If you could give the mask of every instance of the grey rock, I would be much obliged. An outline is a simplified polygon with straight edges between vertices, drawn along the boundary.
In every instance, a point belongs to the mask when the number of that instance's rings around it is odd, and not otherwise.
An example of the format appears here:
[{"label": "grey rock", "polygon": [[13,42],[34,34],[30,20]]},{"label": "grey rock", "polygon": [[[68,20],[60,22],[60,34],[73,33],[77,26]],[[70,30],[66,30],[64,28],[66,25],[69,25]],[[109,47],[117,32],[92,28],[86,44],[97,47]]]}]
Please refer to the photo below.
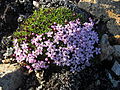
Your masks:
[{"label": "grey rock", "polygon": [[20,0],[18,1],[22,4],[26,2],[26,0]]},{"label": "grey rock", "polygon": [[1,48],[0,53],[0,64],[4,58],[3,55],[6,51],[7,50],[2,50]]},{"label": "grey rock", "polygon": [[12,41],[11,38],[12,40],[12,36],[7,36],[9,37],[5,36],[4,36],[1,41],[1,45],[3,49],[5,47],[9,47],[9,46]]},{"label": "grey rock", "polygon": [[18,22],[22,22],[26,17],[25,15],[19,15],[18,19],[17,20]]},{"label": "grey rock", "polygon": [[1,86],[0,89],[1,90],[3,90]]},{"label": "grey rock", "polygon": [[9,48],[7,48],[6,53],[3,54],[4,58],[7,59],[7,57],[12,55],[13,53],[13,48],[11,47]]},{"label": "grey rock", "polygon": [[[108,21],[107,24],[107,28],[109,29],[110,33],[114,34],[115,35],[120,34],[120,26],[116,24],[114,19],[112,19]],[[118,17],[118,19],[119,19],[119,18]]]},{"label": "grey rock", "polygon": [[101,81],[100,83],[100,80],[97,80],[96,83],[97,86],[100,85]]},{"label": "grey rock", "polygon": [[108,76],[110,80],[113,85],[113,87],[117,87],[120,81],[118,81],[111,77],[113,76],[109,73],[108,72]]},{"label": "grey rock", "polygon": [[18,90],[23,90],[20,88],[18,88]]},{"label": "grey rock", "polygon": [[120,57],[120,45],[114,45],[113,47],[115,51],[114,56],[116,57]]},{"label": "grey rock", "polygon": [[46,2],[51,2],[53,0],[46,0]]},{"label": "grey rock", "polygon": [[107,58],[110,62],[111,61],[113,60],[113,56],[112,55]]},{"label": "grey rock", "polygon": [[0,51],[0,63],[2,60],[2,53]]},{"label": "grey rock", "polygon": [[53,0],[39,0],[39,2],[41,5],[45,5],[49,3],[53,2]]},{"label": "grey rock", "polygon": [[20,4],[26,3],[30,1],[28,0],[19,0]]},{"label": "grey rock", "polygon": [[35,90],[33,89],[35,88],[31,87],[27,90]]},{"label": "grey rock", "polygon": [[23,77],[24,77],[23,73],[20,68],[16,66],[16,67],[13,65],[5,64],[1,64],[0,67],[1,67],[0,70],[1,71],[0,74],[0,87],[4,88],[2,89],[5,90],[15,90],[23,84],[23,79],[24,81]]},{"label": "grey rock", "polygon": [[[4,22],[8,24],[6,25],[8,25],[12,28],[13,28],[17,25],[16,20],[17,19],[16,16],[16,11],[14,7],[12,5],[8,4],[7,5],[4,11],[2,16],[1,17],[4,21]],[[11,22],[12,22],[12,23],[11,24]]]},{"label": "grey rock", "polygon": [[33,13],[33,2],[29,1],[28,0],[25,4],[24,2],[24,9],[26,13],[23,14],[27,16],[27,14],[30,15]]},{"label": "grey rock", "polygon": [[40,0],[39,2],[42,4],[48,4],[46,3],[56,2],[56,0]]},{"label": "grey rock", "polygon": [[50,7],[51,5],[52,4],[48,3],[47,7]]},{"label": "grey rock", "polygon": [[120,65],[116,60],[112,68],[112,70],[116,75],[120,75]]},{"label": "grey rock", "polygon": [[[17,27],[17,22],[18,12],[21,10],[18,10],[20,6],[19,5],[19,4],[14,1],[16,0],[5,1],[7,0],[3,1],[5,0],[0,0],[0,9],[1,7],[0,16],[0,43],[3,36],[12,34],[12,33]],[[1,48],[3,46],[1,45],[0,45]]]},{"label": "grey rock", "polygon": [[1,90],[3,90],[1,86],[0,89]]},{"label": "grey rock", "polygon": [[33,3],[34,7],[39,8],[40,6],[39,2],[35,1],[33,1]]},{"label": "grey rock", "polygon": [[108,35],[106,34],[105,33],[102,37],[100,45],[101,47],[101,61],[105,60],[106,59],[112,59],[111,56],[114,52],[114,49],[110,44],[108,40]]},{"label": "grey rock", "polygon": [[42,86],[43,87],[41,84],[40,86],[35,89],[38,90],[42,90]]},{"label": "grey rock", "polygon": [[120,5],[119,0],[79,0],[78,5],[79,7],[85,10],[91,14],[97,17],[98,18],[102,18],[103,20],[107,22],[107,27],[110,33],[115,34],[120,34],[120,30],[119,15],[120,7],[119,7]]},{"label": "grey rock", "polygon": [[64,72],[66,71],[62,71],[61,73],[55,73],[50,75],[52,75],[49,79],[49,81],[45,83],[44,80],[45,79],[42,79],[41,75],[44,76],[41,74],[44,74],[40,72],[40,75],[38,71],[38,73],[36,73],[37,78],[39,76],[38,80],[40,84],[41,85],[37,87],[36,90],[71,90],[70,87],[69,78],[70,72],[68,71]]}]

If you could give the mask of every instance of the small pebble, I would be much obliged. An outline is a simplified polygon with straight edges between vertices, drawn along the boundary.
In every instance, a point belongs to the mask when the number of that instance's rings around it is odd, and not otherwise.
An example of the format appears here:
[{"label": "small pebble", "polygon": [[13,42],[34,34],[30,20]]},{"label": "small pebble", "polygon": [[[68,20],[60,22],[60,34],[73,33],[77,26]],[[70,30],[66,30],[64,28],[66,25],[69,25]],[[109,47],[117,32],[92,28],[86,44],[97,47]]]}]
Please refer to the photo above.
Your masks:
[{"label": "small pebble", "polygon": [[33,5],[37,8],[39,8],[40,4],[39,6],[39,2],[35,1],[33,1]]},{"label": "small pebble", "polygon": [[1,90],[3,90],[1,86],[0,89]]}]

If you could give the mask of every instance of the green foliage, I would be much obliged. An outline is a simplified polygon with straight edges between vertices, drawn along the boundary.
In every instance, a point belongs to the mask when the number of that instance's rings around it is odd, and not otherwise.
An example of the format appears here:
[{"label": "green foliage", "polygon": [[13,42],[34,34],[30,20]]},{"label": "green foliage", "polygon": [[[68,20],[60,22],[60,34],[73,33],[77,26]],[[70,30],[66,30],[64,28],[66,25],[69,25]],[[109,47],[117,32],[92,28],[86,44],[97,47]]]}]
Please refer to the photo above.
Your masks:
[{"label": "green foliage", "polygon": [[34,11],[33,15],[31,16],[27,19],[21,24],[20,29],[17,30],[14,34],[14,36],[19,38],[20,36],[20,41],[26,39],[22,36],[30,35],[30,33],[35,33],[40,34],[53,30],[49,27],[55,22],[59,24],[62,24],[63,25],[68,22],[74,20],[78,18],[83,19],[80,21],[84,21],[83,18],[83,16],[74,12],[69,9],[64,7],[59,7],[61,8],[41,8],[37,11]]}]

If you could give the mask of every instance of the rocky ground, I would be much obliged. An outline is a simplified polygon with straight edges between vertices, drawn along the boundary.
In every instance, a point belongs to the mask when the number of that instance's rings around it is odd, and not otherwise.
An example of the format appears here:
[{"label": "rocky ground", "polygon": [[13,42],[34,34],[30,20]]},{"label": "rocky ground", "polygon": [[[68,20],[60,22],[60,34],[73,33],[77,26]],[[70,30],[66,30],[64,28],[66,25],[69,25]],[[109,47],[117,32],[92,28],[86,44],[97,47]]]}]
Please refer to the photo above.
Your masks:
[{"label": "rocky ground", "polygon": [[[37,1],[29,0],[0,0],[0,90],[119,90],[120,86],[120,33],[120,0],[35,0]],[[57,68],[57,69],[53,71],[50,68],[48,71],[44,72],[37,72],[27,73],[24,69],[24,68],[19,67],[19,65],[15,63],[11,57],[13,50],[11,46],[12,33],[18,28],[20,24],[23,20],[31,15],[33,10],[37,10],[40,7],[58,7],[60,6],[65,6],[79,13],[83,14],[87,17],[85,18],[91,17],[96,21],[96,25],[95,27],[100,36],[100,40],[101,54],[98,59],[96,56],[97,63],[88,68],[87,68],[79,73],[77,73],[71,74],[70,72],[66,71],[63,69],[59,72],[61,68]]]}]

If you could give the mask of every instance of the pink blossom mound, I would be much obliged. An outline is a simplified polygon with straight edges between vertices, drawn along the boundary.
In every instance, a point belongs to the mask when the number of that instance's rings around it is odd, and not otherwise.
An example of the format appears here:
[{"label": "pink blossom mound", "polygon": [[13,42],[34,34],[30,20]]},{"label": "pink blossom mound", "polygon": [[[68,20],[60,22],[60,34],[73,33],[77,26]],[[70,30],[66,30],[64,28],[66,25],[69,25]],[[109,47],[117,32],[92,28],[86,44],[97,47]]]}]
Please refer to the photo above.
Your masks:
[{"label": "pink blossom mound", "polygon": [[[93,46],[98,43],[98,33],[92,30],[94,25],[94,24],[91,19],[89,24],[88,22],[87,22],[82,25],[81,24],[78,18],[77,20],[73,21],[71,21],[67,24],[64,26],[55,23],[53,26],[50,27],[54,30],[40,35],[34,33],[30,34],[32,35],[29,42],[27,41],[23,41],[23,42],[19,44],[18,41],[18,39],[14,39],[13,44],[14,44],[14,48],[15,50],[14,55],[17,61],[17,62],[21,63],[22,62],[26,63],[26,67],[29,69],[38,70],[40,70],[48,68],[51,64],[55,64],[59,66],[66,66],[70,67],[70,71],[75,72],[75,71],[79,71],[90,65],[90,59],[94,57],[93,54],[99,54],[101,49]],[[35,47],[32,47],[33,46]]]}]

